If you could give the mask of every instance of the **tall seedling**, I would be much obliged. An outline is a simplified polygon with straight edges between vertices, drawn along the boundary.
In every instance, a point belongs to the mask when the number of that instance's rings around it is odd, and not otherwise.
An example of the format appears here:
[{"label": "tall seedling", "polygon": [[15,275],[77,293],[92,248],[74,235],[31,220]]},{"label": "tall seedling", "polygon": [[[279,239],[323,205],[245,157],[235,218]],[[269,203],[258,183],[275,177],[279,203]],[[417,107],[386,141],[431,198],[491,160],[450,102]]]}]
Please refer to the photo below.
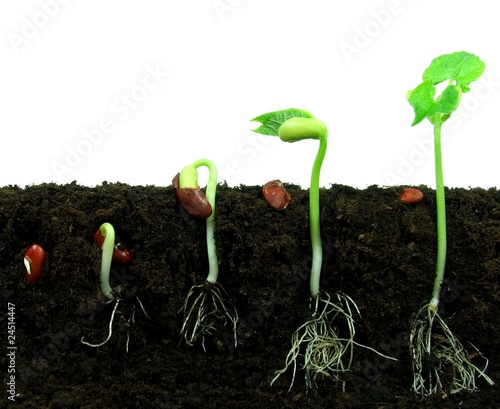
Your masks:
[{"label": "tall seedling", "polygon": [[[293,364],[293,374],[290,390],[294,382],[297,366],[297,358],[302,355],[304,359],[302,366],[305,372],[305,380],[307,389],[315,386],[316,380],[325,376],[330,377],[336,382],[340,381],[343,372],[349,371],[352,362],[354,345],[364,346],[354,342],[355,328],[353,315],[360,312],[354,301],[347,295],[340,292],[335,293],[334,299],[326,292],[320,289],[320,281],[323,253],[320,228],[320,203],[319,190],[320,172],[327,148],[327,129],[324,123],[316,119],[307,111],[293,108],[264,114],[254,119],[262,124],[255,132],[272,136],[279,136],[283,142],[295,142],[307,139],[319,140],[319,148],[312,168],[309,196],[310,235],[312,251],[312,262],[310,276],[310,287],[312,314],[310,319],[296,330],[292,336],[292,346],[286,358],[285,367],[278,371],[271,384]],[[346,330],[346,336],[341,336],[335,325],[340,323]]]},{"label": "tall seedling", "polygon": [[[444,278],[447,244],[445,202],[441,147],[441,129],[443,124],[457,108],[460,102],[462,93],[468,92],[470,83],[478,79],[484,71],[485,65],[477,56],[462,51],[436,57],[424,72],[422,83],[407,93],[407,99],[414,109],[415,115],[412,127],[427,118],[434,127],[434,136],[437,224],[437,254],[435,279],[431,300],[420,310],[412,324],[409,339],[414,379],[412,389],[419,396],[426,397],[441,391],[444,394],[465,391],[472,392],[476,390],[476,378],[479,374],[492,386],[493,382],[485,373],[488,361],[482,370],[471,362],[472,358],[439,314],[438,310],[440,293]],[[442,92],[436,98],[436,85],[447,82]],[[445,377],[449,385],[444,384]]]}]

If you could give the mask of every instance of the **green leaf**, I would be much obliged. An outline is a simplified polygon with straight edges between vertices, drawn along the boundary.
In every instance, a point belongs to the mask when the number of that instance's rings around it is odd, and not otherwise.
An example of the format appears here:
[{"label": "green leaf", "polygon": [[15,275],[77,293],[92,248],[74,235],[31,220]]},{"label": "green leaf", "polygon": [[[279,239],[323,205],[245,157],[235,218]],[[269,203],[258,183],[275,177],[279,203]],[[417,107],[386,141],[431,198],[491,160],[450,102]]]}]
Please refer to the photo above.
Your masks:
[{"label": "green leaf", "polygon": [[[466,52],[462,51],[450,54],[446,54],[436,58],[432,61],[430,66],[424,71],[422,83],[407,94],[407,98],[412,107],[414,108],[415,116],[412,126],[416,125],[426,118],[433,122],[433,117],[438,113],[443,121],[443,115],[448,116],[457,109],[461,99],[462,92],[468,92],[470,89],[469,84],[480,77],[485,68],[485,64],[476,56]],[[436,89],[435,85],[447,80],[450,81],[439,96],[435,99]]]},{"label": "green leaf", "polygon": [[445,89],[441,95],[440,99],[436,105],[439,106],[438,112],[445,114],[450,114],[456,110],[459,104],[461,99],[462,91],[461,87],[452,85],[448,85]]},{"label": "green leaf", "polygon": [[282,123],[289,119],[296,117],[314,118],[313,115],[306,111],[294,108],[290,108],[282,110],[263,114],[251,120],[252,121],[259,122],[262,124],[257,128],[252,131],[265,135],[274,136],[278,136],[278,131]]},{"label": "green leaf", "polygon": [[425,81],[408,93],[407,98],[410,105],[414,108],[415,116],[412,126],[417,124],[427,117],[432,115],[431,113],[435,105],[434,96],[436,92],[436,89],[431,81]]},{"label": "green leaf", "polygon": [[449,54],[446,54],[436,58],[432,61],[430,66],[424,71],[423,80],[431,80],[434,85],[442,82],[448,80],[461,88],[463,93],[470,90],[469,86],[470,82],[477,80],[481,75],[485,68],[485,64],[477,56],[463,51]]},{"label": "green leaf", "polygon": [[408,100],[414,109],[415,117],[412,126],[417,124],[426,118],[430,118],[436,114],[450,114],[455,111],[458,106],[461,99],[461,89],[453,85],[448,85],[437,100],[434,99],[436,89],[430,80],[425,81],[408,94]]}]

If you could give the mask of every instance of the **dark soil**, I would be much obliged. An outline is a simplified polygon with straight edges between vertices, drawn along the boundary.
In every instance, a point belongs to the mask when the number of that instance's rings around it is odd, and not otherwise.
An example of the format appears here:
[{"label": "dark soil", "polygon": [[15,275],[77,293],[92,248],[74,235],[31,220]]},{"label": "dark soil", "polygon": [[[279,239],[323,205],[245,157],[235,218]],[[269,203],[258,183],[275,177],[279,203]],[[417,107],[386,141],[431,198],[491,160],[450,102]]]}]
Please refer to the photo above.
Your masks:
[{"label": "dark soil", "polygon": [[[0,358],[4,391],[0,407],[45,408],[450,408],[500,408],[500,391],[480,378],[477,383],[480,391],[474,394],[455,394],[443,399],[440,395],[421,401],[411,392],[412,376],[407,341],[411,318],[430,297],[434,276],[436,239],[434,190],[422,187],[426,198],[416,206],[398,203],[399,187],[357,189],[336,185],[321,191],[321,214],[324,255],[321,288],[332,295],[341,290],[356,302],[362,315],[356,318],[356,341],[398,358],[398,362],[388,361],[363,348],[356,348],[351,372],[345,373],[345,392],[328,377],[319,381],[316,389],[306,392],[303,372],[299,368],[292,390],[288,390],[292,377],[291,369],[269,387],[275,371],[283,367],[293,331],[310,317],[308,280],[311,257],[308,217],[308,191],[292,185],[286,187],[294,199],[284,212],[273,211],[264,201],[258,186],[219,187],[217,192],[216,235],[220,267],[219,280],[239,312],[238,345],[234,349],[230,329],[221,324],[205,341],[206,353],[200,341],[192,347],[179,344],[183,302],[192,285],[203,283],[208,272],[204,222],[190,219],[179,205],[171,187],[132,186],[106,183],[93,189],[74,184],[0,188],[0,271],[2,312],[1,319],[3,350]],[[446,191],[448,227],[448,253],[445,282],[441,299],[441,314],[466,346],[472,343],[490,359],[488,375],[500,383],[500,191],[493,189],[450,189]],[[122,284],[122,296],[109,342],[98,349],[81,344],[81,336],[92,343],[105,340],[113,304],[106,304],[98,285],[100,250],[93,243],[93,234],[105,220],[113,224],[120,241],[134,253],[130,266],[113,268],[113,284]],[[36,242],[49,253],[42,280],[36,285],[26,283],[22,256],[27,247]],[[15,404],[7,399],[8,368],[7,307],[15,305]],[[150,319],[138,308],[135,296],[139,297]]]}]

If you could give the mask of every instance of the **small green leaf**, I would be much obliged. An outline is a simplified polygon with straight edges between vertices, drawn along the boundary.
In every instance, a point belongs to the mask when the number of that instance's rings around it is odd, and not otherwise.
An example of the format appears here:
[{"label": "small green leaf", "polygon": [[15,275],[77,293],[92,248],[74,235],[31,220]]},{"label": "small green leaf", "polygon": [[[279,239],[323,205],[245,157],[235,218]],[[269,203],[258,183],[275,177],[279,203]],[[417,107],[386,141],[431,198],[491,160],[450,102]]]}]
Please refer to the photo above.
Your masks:
[{"label": "small green leaf", "polygon": [[469,86],[470,82],[477,80],[481,75],[485,68],[485,64],[476,56],[464,51],[446,54],[436,58],[432,61],[430,66],[424,71],[423,80],[431,80],[434,85],[438,84],[446,80],[453,82],[462,89],[462,92],[467,92],[470,90]]},{"label": "small green leaf", "polygon": [[284,110],[276,111],[260,115],[250,121],[260,122],[262,125],[252,131],[265,135],[274,136],[278,136],[278,131],[282,123],[291,118],[298,117],[313,118],[313,115],[306,111],[294,108],[290,108]]},{"label": "small green leaf", "polygon": [[460,102],[461,98],[462,90],[459,86],[449,85],[445,89],[441,95],[440,99],[436,105],[440,105],[439,106],[438,112],[445,114],[450,114],[456,110]]},{"label": "small green leaf", "polygon": [[[440,118],[444,120],[443,115],[448,116],[457,109],[461,99],[461,93],[470,91],[469,84],[480,77],[485,68],[485,64],[476,56],[464,51],[446,54],[436,58],[432,61],[430,66],[424,71],[422,83],[407,94],[407,99],[414,109],[415,117],[412,126],[417,124],[427,117],[432,123],[435,115],[440,113]],[[435,85],[447,80],[449,81],[442,93],[435,98],[436,90]]]},{"label": "small green leaf", "polygon": [[436,103],[435,102],[434,97],[436,90],[434,86],[431,81],[425,81],[408,93],[407,98],[410,105],[414,108],[415,116],[412,126],[413,126],[419,123],[424,119],[432,115],[432,111]]}]

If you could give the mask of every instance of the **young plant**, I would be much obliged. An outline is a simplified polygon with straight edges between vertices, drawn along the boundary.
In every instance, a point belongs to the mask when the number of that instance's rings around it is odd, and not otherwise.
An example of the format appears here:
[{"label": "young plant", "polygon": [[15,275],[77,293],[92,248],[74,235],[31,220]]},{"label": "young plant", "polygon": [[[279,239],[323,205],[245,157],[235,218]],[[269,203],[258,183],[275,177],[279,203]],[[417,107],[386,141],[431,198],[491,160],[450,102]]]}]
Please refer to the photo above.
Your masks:
[{"label": "young plant", "polygon": [[[320,281],[323,253],[320,228],[320,213],[319,190],[320,173],[323,161],[327,148],[327,129],[325,124],[312,116],[309,112],[292,108],[260,115],[252,121],[259,121],[262,125],[253,131],[258,133],[271,136],[279,136],[283,142],[295,142],[307,139],[319,140],[319,146],[312,170],[309,194],[310,228],[310,235],[312,250],[312,263],[310,275],[310,290],[313,309],[311,318],[297,329],[292,336],[292,346],[286,358],[285,367],[278,371],[271,384],[293,364],[293,374],[290,390],[293,385],[297,367],[297,358],[303,354],[304,360],[302,367],[305,371],[305,382],[308,389],[315,386],[316,380],[324,376],[331,377],[336,382],[340,381],[343,372],[349,371],[352,362],[354,345],[361,345],[354,342],[355,329],[353,313],[359,314],[358,308],[354,301],[348,296],[339,292],[335,294],[335,301],[324,291],[320,290]],[[339,336],[338,331],[331,323],[336,320],[342,321],[347,331],[347,337]]]},{"label": "young plant", "polygon": [[[237,311],[231,303],[223,300],[228,295],[218,281],[219,265],[216,251],[215,230],[215,201],[218,173],[215,164],[207,159],[200,159],[189,165],[184,167],[180,173],[174,177],[173,184],[177,197],[188,213],[194,217],[206,220],[206,237],[209,271],[207,278],[204,283],[192,286],[185,300],[183,307],[184,318],[181,330],[181,334],[187,345],[192,346],[197,339],[202,338],[202,346],[205,351],[204,336],[211,333],[215,328],[215,322],[222,319],[224,323],[231,323],[234,339],[234,346],[237,345],[236,333],[238,318]],[[198,173],[197,169],[202,166],[208,167],[209,177],[206,189],[206,196],[202,192],[198,183]]]},{"label": "young plant", "polygon": [[[100,343],[94,344],[83,340],[83,336],[80,341],[87,346],[96,347],[102,346],[108,342],[112,335],[112,328],[115,315],[121,300],[119,293],[116,289],[112,289],[110,283],[110,276],[111,266],[113,262],[120,264],[128,264],[131,260],[131,253],[120,244],[115,244],[115,232],[114,228],[111,224],[106,222],[101,225],[94,235],[94,241],[102,250],[100,277],[101,293],[108,299],[108,303],[114,302],[115,304],[111,316],[108,328],[108,335],[106,339]],[[134,296],[145,315],[149,318],[139,298]],[[128,321],[135,322],[135,307],[134,305],[132,316]],[[128,353],[129,335],[127,332],[127,338],[126,349]]]},{"label": "young plant", "polygon": [[[132,255],[130,251],[124,247],[122,243],[115,243],[114,246],[112,256],[112,262],[116,264],[125,265],[130,263],[132,259]],[[94,242],[98,247],[102,248],[104,243],[105,237],[99,228],[94,235]]]},{"label": "young plant", "polygon": [[[492,386],[493,382],[485,373],[488,363],[488,359],[482,370],[471,362],[473,356],[482,355],[479,353],[469,354],[438,313],[440,293],[444,278],[447,242],[446,229],[445,196],[442,165],[441,142],[441,129],[443,124],[458,107],[462,93],[470,91],[469,84],[480,77],[486,65],[476,56],[463,51],[443,55],[434,59],[424,72],[422,83],[407,93],[407,99],[414,109],[415,115],[412,127],[427,118],[434,127],[434,141],[436,188],[437,232],[437,250],[436,271],[432,296],[429,302],[421,309],[413,323],[410,332],[410,348],[414,378],[412,389],[419,396],[426,397],[439,392],[445,394],[463,391],[472,392],[477,390],[475,378],[480,375]],[[445,87],[436,98],[436,85],[446,82]],[[442,385],[445,379],[450,381],[450,385]]]}]

